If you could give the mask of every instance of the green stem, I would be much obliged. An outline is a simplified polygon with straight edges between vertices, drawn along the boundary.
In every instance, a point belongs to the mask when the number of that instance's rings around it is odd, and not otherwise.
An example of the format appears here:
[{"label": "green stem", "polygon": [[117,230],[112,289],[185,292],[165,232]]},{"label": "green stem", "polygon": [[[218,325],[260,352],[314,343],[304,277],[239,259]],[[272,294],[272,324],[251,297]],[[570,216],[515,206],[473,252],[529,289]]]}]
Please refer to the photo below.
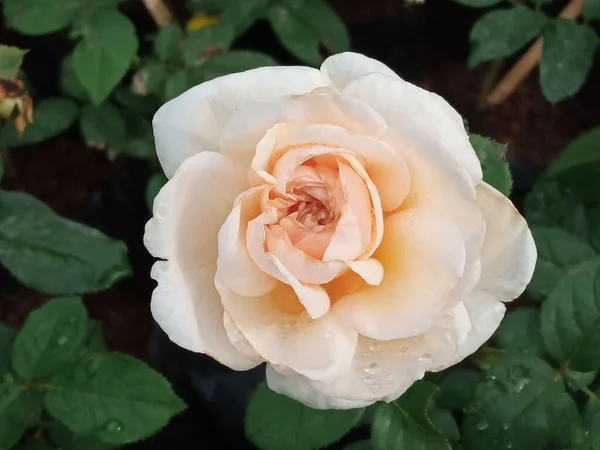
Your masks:
[{"label": "green stem", "polygon": [[503,64],[503,59],[496,59],[491,62],[485,76],[483,80],[482,87],[478,99],[478,109],[482,110],[486,107],[487,101],[488,96],[495,84]]},{"label": "green stem", "polygon": [[558,371],[563,378],[568,381],[573,385],[579,390],[586,394],[589,398],[591,400],[596,402],[600,402],[599,397],[591,390],[586,386],[579,383],[579,381],[570,376],[566,371],[566,367],[561,367]]}]

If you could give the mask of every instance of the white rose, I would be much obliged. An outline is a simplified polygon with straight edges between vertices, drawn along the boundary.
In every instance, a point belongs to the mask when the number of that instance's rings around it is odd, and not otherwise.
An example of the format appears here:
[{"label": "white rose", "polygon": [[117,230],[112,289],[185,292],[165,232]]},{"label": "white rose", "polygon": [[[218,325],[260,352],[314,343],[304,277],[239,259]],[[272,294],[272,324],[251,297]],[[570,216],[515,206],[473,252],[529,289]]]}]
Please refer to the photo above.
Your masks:
[{"label": "white rose", "polygon": [[235,370],[247,370],[267,361],[267,383],[272,389],[316,408],[352,408],[395,399],[427,371],[438,371],[458,362],[481,346],[496,330],[505,312],[504,303],[520,295],[532,276],[537,253],[527,224],[507,198],[482,180],[482,171],[458,113],[442,98],[406,82],[381,63],[358,54],[346,53],[327,58],[320,70],[304,67],[267,67],[214,79],[190,90],[161,107],[153,121],[158,156],[169,181],[154,200],[154,216],[146,226],[145,245],[159,259],[151,273],[158,284],[151,303],[152,315],[174,343],[192,351],[204,353]]}]

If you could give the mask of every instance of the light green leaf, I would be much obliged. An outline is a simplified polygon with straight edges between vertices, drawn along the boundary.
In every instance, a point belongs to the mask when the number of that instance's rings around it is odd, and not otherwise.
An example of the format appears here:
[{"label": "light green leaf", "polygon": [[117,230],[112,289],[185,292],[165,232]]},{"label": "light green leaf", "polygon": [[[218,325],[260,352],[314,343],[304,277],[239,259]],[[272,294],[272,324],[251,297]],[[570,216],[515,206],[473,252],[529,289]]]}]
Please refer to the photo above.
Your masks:
[{"label": "light green leaf", "polygon": [[148,182],[146,189],[146,203],[150,211],[152,211],[153,207],[154,200],[161,188],[165,185],[168,180],[162,173],[158,173],[151,176]]},{"label": "light green leaf", "polygon": [[321,65],[323,58],[319,50],[320,43],[331,53],[340,53],[348,50],[350,46],[349,36],[345,25],[330,7],[322,0],[281,0],[269,9],[268,18],[274,31],[284,46],[295,56],[302,61],[315,66]]},{"label": "light green leaf", "polygon": [[189,66],[194,66],[198,65],[211,54],[228,49],[235,37],[235,30],[233,26],[226,23],[221,22],[203,28],[189,34],[184,43],[183,52],[185,64]]},{"label": "light green leaf", "polygon": [[314,410],[296,401],[272,391],[263,382],[253,395],[246,411],[245,422],[245,432],[248,439],[262,450],[310,450],[323,447],[338,440],[356,424],[361,415],[362,409],[344,410]]},{"label": "light green leaf", "polygon": [[527,289],[532,296],[538,299],[545,298],[552,290],[561,278],[566,274],[568,270],[596,255],[595,250],[580,237],[569,233],[559,228],[552,227],[532,226],[531,230],[537,248],[538,254],[534,275]]},{"label": "light green leaf", "polygon": [[471,400],[479,378],[479,374],[473,370],[467,369],[452,369],[448,374],[441,382],[439,388],[440,389],[436,397],[436,403],[439,407],[452,410],[464,409]]},{"label": "light green leaf", "polygon": [[470,406],[466,411],[462,424],[463,438],[466,449],[507,450],[527,450],[542,449],[552,439],[557,418],[571,410],[573,405],[571,398],[565,394],[563,382],[546,362],[534,357],[518,356],[509,356],[494,364],[479,383]]},{"label": "light green leaf", "polygon": [[375,414],[371,430],[371,436],[374,450],[404,449],[419,450],[451,450],[451,445],[434,424],[429,414],[429,410],[438,388],[430,382],[422,381],[416,383],[398,399],[388,404],[382,403]]},{"label": "light green leaf", "polygon": [[153,115],[158,109],[160,105],[157,98],[153,95],[139,95],[134,93],[126,87],[120,86],[115,89],[113,93],[114,98],[121,106],[141,114]]},{"label": "light green leaf", "polygon": [[80,297],[65,297],[51,300],[30,314],[15,340],[12,353],[12,364],[15,371],[22,377],[26,379],[42,379],[60,369],[65,361],[74,354],[82,344],[86,334],[87,326],[87,313]]},{"label": "light green leaf", "polygon": [[88,105],[83,108],[80,120],[80,127],[83,139],[88,145],[103,148],[120,149],[125,143],[128,130],[127,131],[125,119],[118,108],[107,102],[104,102],[98,106]]},{"label": "light green leaf", "polygon": [[588,386],[595,380],[598,370],[591,371],[587,372],[581,372],[573,370],[567,367],[564,372],[565,372],[565,377],[566,383],[569,388],[574,391],[578,391],[580,386]]},{"label": "light green leaf", "polygon": [[71,294],[103,290],[124,277],[130,275],[131,271],[127,257],[127,249],[122,242],[111,239],[94,229],[58,216],[47,206],[35,198],[19,192],[0,191],[0,262],[21,282],[27,286],[39,291],[51,294]]},{"label": "light green leaf", "polygon": [[540,85],[545,96],[548,101],[555,103],[571,96],[578,92],[585,81],[592,65],[597,44],[597,36],[593,29],[585,25],[579,25],[572,20],[562,19],[557,19],[550,22],[543,32],[544,40],[540,68]]},{"label": "light green leaf", "polygon": [[3,10],[7,25],[24,34],[35,35],[41,35],[54,32],[63,28],[70,24],[81,5],[79,0],[62,0],[58,2],[55,0],[3,0]]},{"label": "light green leaf", "polygon": [[73,67],[81,83],[86,88],[96,106],[101,103],[124,76],[137,52],[138,42],[134,26],[128,18],[115,10],[105,10],[99,12],[92,17],[87,28],[83,39],[76,47],[73,53]]},{"label": "light green leaf", "polygon": [[72,432],[69,428],[62,424],[57,422],[53,422],[49,424],[48,429],[52,442],[62,450],[109,450],[117,447],[116,445],[108,443],[86,436],[78,435]]},{"label": "light green leaf", "polygon": [[146,66],[141,68],[134,77],[135,92],[139,92],[143,95],[155,94],[161,96],[163,92],[163,88],[167,77],[167,73],[164,64],[160,63],[151,63]]},{"label": "light green leaf", "polygon": [[485,137],[475,134],[470,134],[469,139],[481,163],[482,167],[484,181],[498,190],[506,196],[510,195],[512,184],[512,180],[508,164],[506,160],[506,146]]},{"label": "light green leaf", "polygon": [[459,3],[466,6],[480,8],[488,7],[502,2],[504,0],[456,0],[458,4]]},{"label": "light green leaf", "polygon": [[80,82],[73,68],[72,55],[67,55],[61,62],[59,78],[59,85],[61,92],[72,96],[87,103],[90,101],[90,96]]},{"label": "light green leaf", "polygon": [[0,447],[6,448],[10,448],[18,442],[25,430],[37,424],[42,411],[42,398],[39,392],[27,388],[11,374],[6,374],[0,380]]},{"label": "light green leaf", "polygon": [[19,71],[19,69],[22,63],[23,57],[27,52],[26,50],[22,50],[18,48],[4,45],[0,45],[0,79],[10,79],[16,77]]},{"label": "light green leaf", "polygon": [[600,256],[579,265],[564,276],[556,286],[542,306],[542,320],[541,331],[548,352],[556,362],[562,365],[568,363],[572,369],[584,372],[600,368]]},{"label": "light green leaf", "polygon": [[0,323],[0,381],[5,374],[5,373],[11,370],[11,356],[13,343],[17,333],[13,328],[7,325]]},{"label": "light green leaf", "polygon": [[273,66],[278,65],[278,62],[268,55],[255,51],[235,50],[216,54],[203,64],[200,69],[202,74],[207,78],[210,79],[225,75],[244,71],[265,66]]},{"label": "light green leaf", "polygon": [[550,165],[546,171],[546,175],[550,176],[554,176],[569,169],[594,162],[600,161],[600,127],[596,127],[581,134],[567,145]]},{"label": "light green leaf", "polygon": [[154,51],[158,59],[165,62],[178,56],[179,45],[184,36],[181,28],[176,24],[171,24],[166,27],[160,29],[156,36]]},{"label": "light green leaf", "polygon": [[524,306],[516,309],[509,312],[503,320],[495,335],[495,339],[499,347],[515,354],[521,353],[525,355],[540,356],[544,356],[544,344],[540,330],[540,311],[536,308]]},{"label": "light green leaf", "polygon": [[587,20],[591,20],[600,19],[600,0],[584,0],[582,9],[582,13],[583,17]]},{"label": "light green leaf", "polygon": [[155,155],[155,150],[153,133],[150,119],[148,119],[132,111],[127,111],[123,113],[127,132],[126,144],[116,149],[125,154],[137,158],[149,158]]},{"label": "light green leaf", "polygon": [[176,396],[168,382],[158,373],[151,369],[143,362],[119,353],[102,353],[91,356],[84,364],[75,366],[71,371],[61,373],[53,379],[52,388],[47,390],[44,400],[45,407],[52,416],[69,427],[73,432],[114,444],[123,444],[136,441],[149,436],[167,424],[171,417],[183,410],[186,405]]},{"label": "light green leaf", "polygon": [[35,106],[33,115],[34,123],[27,126],[21,138],[15,128],[12,124],[5,124],[0,130],[0,146],[15,147],[37,143],[51,138],[58,135],[70,127],[77,118],[79,111],[78,106],[72,101],[68,99],[60,97],[47,99],[42,101]]},{"label": "light green leaf", "polygon": [[540,34],[547,20],[543,13],[534,11],[522,5],[517,5],[512,8],[492,11],[486,14],[475,23],[470,33],[471,50],[468,62],[470,67],[474,67],[483,62],[505,57],[514,53],[534,38]]}]

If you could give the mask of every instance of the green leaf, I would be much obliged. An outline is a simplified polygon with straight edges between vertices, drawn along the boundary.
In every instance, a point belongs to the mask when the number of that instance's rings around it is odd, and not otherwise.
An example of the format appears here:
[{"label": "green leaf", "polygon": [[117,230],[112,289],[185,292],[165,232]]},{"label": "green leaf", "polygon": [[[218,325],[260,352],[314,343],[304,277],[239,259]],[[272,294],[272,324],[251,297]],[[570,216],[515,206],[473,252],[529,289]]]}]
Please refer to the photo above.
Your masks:
[{"label": "green leaf", "polygon": [[73,66],[72,55],[67,55],[61,62],[59,78],[59,86],[62,93],[66,94],[88,103],[90,100],[90,96],[80,82],[74,70]]},{"label": "green leaf", "polygon": [[10,374],[6,374],[0,381],[0,447],[10,448],[18,442],[25,430],[37,424],[42,411],[42,398],[39,392],[29,389],[17,380]]},{"label": "green leaf", "polygon": [[[584,427],[588,431],[588,435],[584,446],[583,444],[580,450],[600,450],[600,402],[596,399],[591,399],[587,404],[583,413]],[[600,398],[600,391],[595,394]]]},{"label": "green leaf", "polygon": [[591,371],[587,372],[581,372],[573,370],[567,367],[564,371],[565,375],[564,377],[566,381],[569,388],[574,391],[578,391],[580,386],[588,386],[595,380],[598,370]]},{"label": "green leaf", "polygon": [[0,79],[10,79],[16,77],[19,71],[19,69],[22,63],[23,57],[27,52],[26,50],[22,50],[18,48],[4,45],[0,45]]},{"label": "green leaf", "polygon": [[15,450],[54,450],[54,449],[43,444],[32,442],[34,443],[29,443],[20,445],[15,448]]},{"label": "green leaf", "polygon": [[104,340],[101,321],[93,320],[89,320],[88,325],[86,330],[86,334],[83,342],[82,347],[86,353],[100,353],[108,351],[107,345]]},{"label": "green leaf", "polygon": [[495,335],[495,340],[500,348],[516,354],[521,353],[525,355],[544,356],[544,344],[540,330],[540,312],[537,308],[529,307],[520,307],[508,313],[501,323]]},{"label": "green leaf", "polygon": [[517,5],[513,8],[491,11],[476,21],[470,33],[471,51],[468,62],[470,67],[474,67],[483,62],[508,56],[516,52],[535,37],[539,35],[547,20],[546,16],[540,12],[534,11],[522,5]]},{"label": "green leaf", "polygon": [[581,238],[555,227],[532,226],[531,230],[537,248],[538,254],[534,275],[528,287],[529,293],[535,298],[544,298],[549,294],[559,281],[570,269],[592,257],[596,256],[595,250]]},{"label": "green leaf", "polygon": [[232,73],[240,72],[264,66],[275,66],[279,63],[267,54],[254,51],[236,50],[232,51],[222,52],[215,55],[203,64],[200,69],[203,75],[209,79],[214,78]]},{"label": "green leaf", "polygon": [[146,189],[146,203],[150,211],[152,211],[153,207],[154,200],[161,188],[165,185],[168,180],[162,173],[158,173],[151,176],[148,182]]},{"label": "green leaf", "polygon": [[68,99],[60,97],[56,97],[41,101],[34,109],[33,117],[35,122],[27,126],[21,138],[15,128],[12,124],[5,124],[0,130],[0,146],[15,147],[32,144],[44,141],[58,135],[70,127],[76,119],[79,113],[78,106],[72,101]]},{"label": "green leaf", "polygon": [[438,408],[431,406],[428,410],[428,414],[431,421],[435,428],[451,443],[458,443],[460,440],[460,431],[457,423],[451,412],[447,410]]},{"label": "green leaf", "polygon": [[584,0],[582,10],[582,14],[585,20],[591,20],[600,19],[600,0]]},{"label": "green leaf", "polygon": [[4,157],[1,153],[0,155],[0,181],[2,180],[4,173]]},{"label": "green leaf", "polygon": [[481,163],[482,167],[484,181],[491,185],[502,193],[507,196],[510,194],[512,186],[512,180],[508,164],[506,160],[506,146],[485,137],[475,134],[470,134],[469,139]]},{"label": "green leaf", "polygon": [[165,62],[178,56],[179,44],[183,38],[183,30],[176,24],[171,24],[166,27],[160,29],[156,36],[154,51],[158,59]]},{"label": "green leaf", "polygon": [[123,114],[127,131],[127,137],[126,144],[118,148],[119,151],[129,156],[140,158],[149,158],[155,155],[154,137],[150,120],[132,111],[127,111]]},{"label": "green leaf", "polygon": [[71,371],[61,373],[53,379],[52,388],[46,391],[44,401],[45,407],[52,416],[69,427],[73,432],[110,443],[121,444],[137,441],[151,435],[160,429],[176,414],[185,408],[183,402],[176,396],[168,382],[158,373],[151,369],[143,362],[120,353],[102,353],[91,356],[85,364],[75,366]]},{"label": "green leaf", "polygon": [[178,96],[194,86],[194,83],[192,75],[188,69],[181,69],[168,76],[165,85],[164,100],[165,102],[174,98]]},{"label": "green leaf", "polygon": [[11,355],[13,343],[17,333],[13,328],[7,325],[0,323],[0,380],[5,374],[5,373],[11,370]]},{"label": "green leaf", "polygon": [[194,66],[199,64],[208,56],[213,53],[228,49],[235,37],[235,30],[233,26],[225,23],[220,22],[203,28],[189,34],[184,43],[183,52],[185,64],[189,66]]},{"label": "green leaf", "polygon": [[373,448],[372,444],[370,440],[364,440],[356,442],[355,442],[346,446],[343,450],[372,450]]},{"label": "green leaf", "polygon": [[436,398],[436,403],[439,407],[452,410],[464,409],[471,400],[479,378],[479,374],[473,370],[467,369],[452,369],[439,385],[439,392]]},{"label": "green leaf", "polygon": [[371,435],[374,450],[404,449],[419,450],[451,450],[451,445],[434,424],[429,414],[429,410],[437,391],[437,387],[431,383],[425,381],[421,381],[414,384],[398,399],[388,404],[382,403],[375,414],[371,430]]},{"label": "green leaf", "polygon": [[72,294],[97,291],[105,289],[131,273],[125,245],[121,242],[111,239],[94,229],[58,216],[47,206],[35,198],[19,192],[0,191],[0,262],[21,282],[27,286],[39,291],[51,294]]},{"label": "green leaf", "polygon": [[265,15],[271,0],[245,0],[241,2],[234,0],[220,0],[220,4],[226,3],[218,22],[227,26],[232,26],[235,36],[240,36],[254,24],[257,20]]},{"label": "green leaf", "polygon": [[513,450],[529,450],[542,449],[552,439],[557,418],[570,411],[573,405],[570,397],[565,394],[562,380],[547,363],[535,357],[517,356],[509,356],[494,364],[478,384],[475,394],[462,422],[463,440],[467,449],[505,450],[509,448]]},{"label": "green leaf", "polygon": [[348,50],[350,46],[349,36],[345,25],[330,7],[322,0],[281,0],[269,9],[268,18],[274,31],[284,46],[297,58],[309,64],[317,66],[322,63],[323,59],[318,47],[323,44],[330,53],[340,53]]},{"label": "green leaf", "polygon": [[98,105],[106,98],[123,77],[129,68],[132,61],[136,55],[138,47],[138,42],[134,26],[128,18],[115,10],[103,10],[94,15],[85,31],[84,37],[76,47],[73,53],[73,67],[81,83],[87,90],[94,104]]},{"label": "green leaf", "polygon": [[540,68],[540,85],[547,100],[553,103],[563,100],[576,94],[584,83],[594,60],[594,54],[598,39],[593,29],[585,25],[579,25],[572,20],[562,19],[556,19],[549,23],[544,32],[544,40]]},{"label": "green leaf", "polygon": [[253,395],[246,411],[245,422],[245,432],[248,439],[262,450],[279,450],[284,448],[288,450],[310,450],[323,447],[338,440],[356,424],[361,415],[362,409],[344,410],[315,410],[285,396],[274,393],[263,382]]},{"label": "green leaf", "polygon": [[72,432],[69,428],[62,424],[57,422],[53,422],[49,424],[48,429],[52,442],[62,450],[109,450],[117,447],[113,444],[108,443],[86,436],[78,435]]},{"label": "green leaf", "polygon": [[95,147],[117,149],[121,147],[125,144],[128,130],[127,130],[125,120],[119,109],[106,101],[98,106],[88,105],[83,108],[80,120],[80,128],[84,141],[89,145]]},{"label": "green leaf", "polygon": [[600,256],[579,265],[562,278],[542,306],[542,320],[541,331],[548,352],[556,362],[562,365],[568,363],[571,368],[582,372],[594,370],[600,367]]},{"label": "green leaf", "polygon": [[138,113],[142,114],[153,115],[158,109],[160,105],[157,98],[152,95],[139,95],[134,93],[126,87],[121,86],[116,88],[113,94],[115,101],[124,107]]},{"label": "green leaf", "polygon": [[64,362],[78,350],[85,338],[87,327],[87,313],[80,297],[65,297],[51,300],[30,314],[15,340],[12,353],[12,364],[16,372],[25,379],[42,379],[60,369]]},{"label": "green leaf", "polygon": [[594,162],[600,161],[600,127],[596,127],[581,134],[575,139],[568,144],[554,160],[550,165],[546,171],[546,175],[553,176],[572,168]]},{"label": "green leaf", "polygon": [[54,32],[63,28],[70,24],[81,5],[78,0],[63,0],[58,2],[54,0],[3,0],[3,10],[7,25],[24,34],[33,35],[41,35]]},{"label": "green leaf", "polygon": [[151,94],[162,95],[167,73],[164,64],[160,63],[151,63],[139,70],[134,77],[133,86],[135,88],[135,92],[141,95],[147,95]]},{"label": "green leaf", "polygon": [[466,6],[480,8],[488,7],[502,2],[504,0],[456,0],[458,4],[459,3]]}]

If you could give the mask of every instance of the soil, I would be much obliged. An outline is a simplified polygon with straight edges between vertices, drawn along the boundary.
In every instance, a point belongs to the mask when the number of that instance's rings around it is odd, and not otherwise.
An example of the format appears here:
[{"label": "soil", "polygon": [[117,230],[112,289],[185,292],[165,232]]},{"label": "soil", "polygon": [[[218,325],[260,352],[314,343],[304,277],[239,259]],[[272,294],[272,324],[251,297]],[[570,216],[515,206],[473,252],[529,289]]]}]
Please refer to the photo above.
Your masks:
[{"label": "soil", "polygon": [[[596,64],[581,92],[570,99],[553,106],[544,99],[534,72],[507,101],[495,107],[481,110],[477,105],[487,66],[469,70],[466,65],[469,29],[481,11],[467,9],[449,0],[431,0],[423,5],[402,6],[401,0],[385,0],[366,2],[362,0],[331,0],[334,6],[350,26],[354,50],[373,56],[387,63],[406,79],[445,98],[465,117],[471,130],[508,144],[508,158],[536,167],[544,167],[571,140],[583,131],[598,124],[598,105],[600,101],[600,64]],[[109,348],[147,359],[149,338],[153,325],[148,306],[153,283],[148,277],[151,260],[142,245],[143,225],[150,215],[144,204],[144,185],[150,170],[144,162],[122,159],[111,163],[106,152],[86,147],[81,141],[75,129],[44,143],[11,150],[3,188],[23,190],[46,202],[59,214],[92,225],[115,237],[126,241],[130,249],[135,276],[104,292],[85,296],[90,316],[101,321]],[[19,328],[29,312],[48,298],[21,286],[0,268],[0,321]],[[242,48],[252,46],[273,53],[284,62],[293,61],[275,42],[273,35],[264,24],[259,24],[240,40]],[[503,65],[506,71],[515,61],[513,57]],[[126,1],[127,12],[136,8]],[[149,19],[144,17],[145,26],[151,26]],[[12,37],[1,32],[2,39]]]}]

